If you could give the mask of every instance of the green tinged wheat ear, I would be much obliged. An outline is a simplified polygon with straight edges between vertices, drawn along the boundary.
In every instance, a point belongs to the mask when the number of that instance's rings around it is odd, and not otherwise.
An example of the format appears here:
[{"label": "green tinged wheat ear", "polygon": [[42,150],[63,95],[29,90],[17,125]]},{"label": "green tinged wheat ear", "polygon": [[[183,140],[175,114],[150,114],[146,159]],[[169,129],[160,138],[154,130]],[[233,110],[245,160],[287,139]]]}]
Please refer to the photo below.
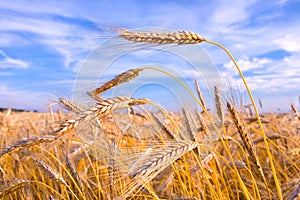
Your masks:
[{"label": "green tinged wheat ear", "polygon": [[18,141],[17,143],[12,146],[9,147],[3,150],[0,154],[0,158],[5,155],[8,154],[10,154],[17,151],[21,150],[22,148],[29,147],[43,143],[50,142],[55,141],[53,140],[59,139],[55,136],[35,136],[30,138]]},{"label": "green tinged wheat ear", "polygon": [[137,32],[125,30],[119,30],[119,37],[123,38],[130,41],[137,42],[144,42],[158,44],[195,44],[200,43],[206,41],[205,39],[196,33],[189,31],[179,31],[171,33],[165,33],[145,32]]}]

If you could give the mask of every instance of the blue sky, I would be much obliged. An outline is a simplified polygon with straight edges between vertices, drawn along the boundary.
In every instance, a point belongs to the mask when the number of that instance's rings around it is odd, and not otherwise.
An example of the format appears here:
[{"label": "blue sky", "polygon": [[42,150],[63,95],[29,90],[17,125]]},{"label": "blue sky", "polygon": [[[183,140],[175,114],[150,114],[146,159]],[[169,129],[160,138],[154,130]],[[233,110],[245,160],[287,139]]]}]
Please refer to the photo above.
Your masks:
[{"label": "blue sky", "polygon": [[[300,1],[279,0],[275,1],[257,1],[253,0],[221,1],[217,0],[207,1],[146,1],[41,1],[11,1],[1,0],[0,6],[0,107],[9,107],[42,111],[47,110],[47,105],[55,100],[57,95],[71,95],[75,80],[86,58],[104,39],[113,35],[112,29],[119,28],[130,29],[148,27],[159,27],[176,30],[190,30],[198,33],[211,40],[219,42],[228,48],[237,60],[241,67],[256,98],[262,99],[265,111],[274,111],[278,108],[289,111],[289,104],[294,103],[298,106],[300,75]],[[213,61],[221,70],[221,74],[230,80],[234,87],[240,88],[242,83],[234,67],[226,55],[220,49],[204,43],[203,47]],[[116,74],[125,71],[121,69],[112,72]],[[184,70],[177,66],[176,71]]]}]

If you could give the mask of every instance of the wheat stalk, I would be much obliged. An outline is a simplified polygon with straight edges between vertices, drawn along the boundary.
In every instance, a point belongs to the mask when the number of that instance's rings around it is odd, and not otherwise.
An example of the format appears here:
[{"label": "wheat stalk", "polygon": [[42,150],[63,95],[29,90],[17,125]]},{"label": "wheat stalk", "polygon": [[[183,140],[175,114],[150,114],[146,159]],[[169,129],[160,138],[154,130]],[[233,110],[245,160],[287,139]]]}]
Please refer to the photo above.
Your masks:
[{"label": "wheat stalk", "polygon": [[97,88],[88,94],[92,97],[95,98],[97,98],[99,94],[103,93],[103,92],[108,90],[121,84],[124,83],[128,82],[138,76],[139,76],[140,72],[146,68],[137,68],[135,69],[131,69],[118,75],[113,79],[107,82],[106,82],[101,86]]},{"label": "wheat stalk", "polygon": [[33,136],[35,137],[31,137],[31,138],[18,141],[16,144],[5,149],[0,153],[0,158],[6,154],[10,154],[19,150],[26,147],[30,147],[36,145],[47,142],[51,142],[57,139],[57,137],[55,136]]},{"label": "wheat stalk", "polygon": [[158,44],[195,44],[200,43],[206,41],[206,39],[205,39],[196,33],[189,31],[178,31],[171,33],[165,33],[145,32],[139,32],[124,30],[119,30],[119,37],[123,38],[130,41],[137,42],[144,42]]},{"label": "wheat stalk", "polygon": [[89,121],[93,119],[100,118],[109,114],[113,111],[123,108],[132,107],[130,106],[145,104],[149,103],[149,100],[144,98],[145,99],[135,99],[123,96],[119,96],[117,97],[111,98],[97,103],[96,105],[87,110],[82,112],[74,118],[72,119],[66,120],[63,124],[62,122],[60,129],[56,132],[59,136],[60,135],[64,134],[78,127],[81,123]]}]

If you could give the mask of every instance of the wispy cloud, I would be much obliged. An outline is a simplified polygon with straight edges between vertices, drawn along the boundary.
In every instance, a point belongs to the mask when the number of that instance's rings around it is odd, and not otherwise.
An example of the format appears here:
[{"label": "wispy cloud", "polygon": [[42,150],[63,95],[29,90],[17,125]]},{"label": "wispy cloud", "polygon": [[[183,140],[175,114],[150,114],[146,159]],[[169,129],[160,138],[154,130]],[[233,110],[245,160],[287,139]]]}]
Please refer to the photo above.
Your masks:
[{"label": "wispy cloud", "polygon": [[17,68],[26,68],[28,67],[28,63],[25,62],[19,59],[14,59],[8,56],[4,51],[0,50],[0,69]]}]

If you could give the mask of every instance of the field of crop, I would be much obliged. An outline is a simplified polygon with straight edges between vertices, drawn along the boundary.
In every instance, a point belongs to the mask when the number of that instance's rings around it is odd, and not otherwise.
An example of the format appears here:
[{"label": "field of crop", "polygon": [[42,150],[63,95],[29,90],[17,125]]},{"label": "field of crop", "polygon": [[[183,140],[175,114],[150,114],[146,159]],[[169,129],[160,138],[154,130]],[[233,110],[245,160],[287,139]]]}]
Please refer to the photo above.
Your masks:
[{"label": "field of crop", "polygon": [[[88,94],[95,102],[93,106],[76,105],[64,98],[59,99],[62,108],[55,112],[50,109],[49,113],[14,112],[10,110],[0,112],[0,199],[175,199],[179,200],[198,199],[300,199],[300,114],[292,104],[293,112],[284,114],[258,114],[255,104],[247,108],[238,106],[233,102],[222,103],[218,88],[214,87],[216,112],[214,116],[209,111],[197,83],[194,95],[201,109],[195,111],[188,106],[181,108],[181,112],[168,112],[147,98],[137,99],[130,97],[120,96],[104,99],[102,93],[137,77],[144,68],[135,68],[122,73]],[[163,34],[120,31],[120,36],[130,41],[155,43],[160,45],[172,43],[181,44],[191,44],[206,42],[222,47],[191,32],[182,32],[171,34]],[[147,110],[149,105],[157,108],[155,112]]]}]

